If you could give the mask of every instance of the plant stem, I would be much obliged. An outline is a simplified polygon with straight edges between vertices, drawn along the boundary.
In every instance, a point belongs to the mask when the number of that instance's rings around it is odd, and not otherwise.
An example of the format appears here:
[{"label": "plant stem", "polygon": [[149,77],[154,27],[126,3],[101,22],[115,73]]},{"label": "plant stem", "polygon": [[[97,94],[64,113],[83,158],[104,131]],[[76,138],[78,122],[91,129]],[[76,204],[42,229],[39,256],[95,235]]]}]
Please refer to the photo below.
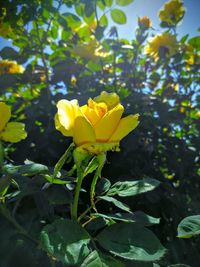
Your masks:
[{"label": "plant stem", "polygon": [[0,140],[0,170],[2,168],[4,160],[4,150],[2,142]]},{"label": "plant stem", "polygon": [[101,175],[101,172],[106,160],[106,154],[104,153],[102,153],[97,156],[98,162],[98,167],[96,171],[93,179],[92,182],[90,190],[90,195],[91,207],[96,211],[94,199],[95,195],[95,190],[98,179]]},{"label": "plant stem", "polygon": [[77,220],[77,216],[78,204],[79,196],[81,188],[82,182],[84,177],[83,172],[82,173],[79,169],[78,172],[78,176],[75,192],[74,199],[71,210],[71,218],[75,220]]},{"label": "plant stem", "polygon": [[[79,221],[94,207],[90,206],[78,217],[78,221]],[[97,203],[98,202],[102,199],[97,199],[95,202],[95,206]]]}]

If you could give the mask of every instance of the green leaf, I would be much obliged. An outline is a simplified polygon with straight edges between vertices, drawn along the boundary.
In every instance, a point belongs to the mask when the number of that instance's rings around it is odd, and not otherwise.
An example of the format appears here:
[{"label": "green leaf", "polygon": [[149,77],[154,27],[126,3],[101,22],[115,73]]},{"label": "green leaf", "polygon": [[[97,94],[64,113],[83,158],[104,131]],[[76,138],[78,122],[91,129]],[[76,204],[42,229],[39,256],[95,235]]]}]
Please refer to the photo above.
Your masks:
[{"label": "green leaf", "polygon": [[65,188],[58,185],[48,187],[45,191],[44,189],[44,193],[48,200],[51,205],[63,205],[70,204],[72,201],[72,196],[70,192]]},{"label": "green leaf", "polygon": [[181,238],[189,238],[196,235],[200,234],[200,215],[192,215],[194,216],[189,216],[183,219],[178,226],[178,237]]},{"label": "green leaf", "polygon": [[0,55],[2,58],[3,59],[17,60],[19,57],[19,56],[18,52],[11,47],[5,47],[0,51]]},{"label": "green leaf", "polygon": [[74,148],[74,144],[72,143],[61,157],[57,163],[56,164],[54,168],[53,178],[56,178],[59,172],[62,168],[63,166],[66,162],[71,155],[72,157],[72,149]]},{"label": "green leaf", "polygon": [[91,215],[93,218],[93,220],[92,220],[87,224],[85,229],[93,236],[98,232],[103,229],[107,225],[107,221],[103,216],[101,217],[99,216],[98,218],[98,212],[96,217],[96,214],[94,214],[94,217],[92,213]]},{"label": "green leaf", "polygon": [[133,222],[135,222],[141,225],[145,226],[149,226],[155,224],[159,224],[160,220],[159,218],[156,218],[148,215],[141,211],[137,211],[133,213],[123,213],[107,214],[107,215],[99,213],[94,213],[90,215],[103,218],[110,220],[110,219],[116,221]]},{"label": "green leaf", "polygon": [[116,0],[116,4],[122,6],[126,6],[132,3],[133,3],[134,0]]},{"label": "green leaf", "polygon": [[36,163],[32,163],[30,164],[20,165],[16,166],[12,165],[6,165],[3,167],[3,171],[6,173],[14,175],[30,175],[30,176],[38,174],[47,172],[48,171],[48,167],[44,165]]},{"label": "green leaf", "polygon": [[105,3],[107,7],[111,7],[113,3],[113,0],[104,0]]},{"label": "green leaf", "polygon": [[105,27],[109,26],[108,25],[108,19],[106,15],[104,15],[106,14],[102,15],[99,21],[100,26]]},{"label": "green leaf", "polygon": [[127,223],[123,222],[121,223],[117,223],[110,226],[104,229],[96,238],[99,244],[106,250],[115,255],[125,259],[141,261],[155,261],[160,259],[165,253],[165,249],[155,235],[149,230],[137,224],[133,223]]},{"label": "green leaf", "polygon": [[112,9],[110,15],[111,13],[111,17],[114,22],[118,24],[125,24],[127,20],[125,13],[119,9]]},{"label": "green leaf", "polygon": [[79,17],[72,13],[66,12],[67,13],[63,13],[61,16],[61,20],[63,18],[66,22],[67,26],[73,29],[74,28],[76,28],[80,26],[81,25],[81,21]]},{"label": "green leaf", "polygon": [[187,40],[189,36],[189,34],[187,34],[183,36],[180,41],[181,43],[185,43],[186,39]]},{"label": "green leaf", "polygon": [[197,36],[192,38],[187,42],[196,49],[199,50],[200,48],[200,36]]},{"label": "green leaf", "polygon": [[132,181],[118,182],[111,186],[110,190],[107,193],[108,196],[112,196],[117,195],[121,197],[135,196],[136,195],[146,192],[154,190],[160,183],[160,182],[154,179],[149,178],[145,178],[140,180],[134,181]]},{"label": "green leaf", "polygon": [[171,265],[166,266],[168,267],[191,267],[189,265],[183,264],[175,264]]},{"label": "green leaf", "polygon": [[96,194],[98,195],[102,195],[106,193],[110,188],[111,184],[109,180],[105,178],[102,177],[97,184],[96,189]]},{"label": "green leaf", "polygon": [[125,267],[125,265],[121,262],[110,256],[108,256],[98,252],[96,250],[89,254],[89,255],[85,260],[81,266],[82,267],[95,267],[99,266],[104,267]]},{"label": "green leaf", "polygon": [[11,183],[11,178],[10,176],[6,176],[4,177],[0,177],[0,198],[4,196],[6,193]]},{"label": "green leaf", "polygon": [[105,3],[105,1],[103,0],[97,0],[97,5],[100,9],[104,11],[106,6]]},{"label": "green leaf", "polygon": [[84,12],[87,17],[89,17],[93,15],[95,11],[95,6],[94,2],[90,1],[86,1],[85,6]]},{"label": "green leaf", "polygon": [[104,200],[108,202],[110,202],[116,206],[117,207],[125,211],[130,212],[131,212],[130,208],[125,204],[124,204],[116,199],[112,197],[106,196],[99,196],[98,199],[100,199]]},{"label": "green leaf", "polygon": [[41,233],[41,242],[42,248],[48,252],[51,255],[61,261],[65,264],[80,264],[87,256],[90,252],[89,246],[90,238],[88,234],[77,222],[70,220],[62,219],[58,219],[51,224],[44,227]]},{"label": "green leaf", "polygon": [[85,167],[84,173],[84,177],[88,175],[88,174],[93,172],[97,169],[98,165],[98,161],[96,157],[93,157],[86,168]]},{"label": "green leaf", "polygon": [[63,180],[56,178],[52,177],[54,176],[48,175],[47,174],[42,176],[49,182],[53,184],[57,184],[62,185],[68,184],[71,182],[69,181]]}]

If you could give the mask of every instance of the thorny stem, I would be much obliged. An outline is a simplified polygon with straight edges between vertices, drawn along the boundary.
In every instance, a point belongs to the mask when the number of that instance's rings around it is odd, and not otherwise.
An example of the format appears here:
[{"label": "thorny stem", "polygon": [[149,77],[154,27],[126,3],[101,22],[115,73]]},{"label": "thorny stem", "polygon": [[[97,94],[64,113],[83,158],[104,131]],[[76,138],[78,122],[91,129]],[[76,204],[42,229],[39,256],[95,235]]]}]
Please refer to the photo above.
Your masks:
[{"label": "thorny stem", "polygon": [[[92,209],[94,208],[91,206],[90,206],[78,217],[78,221],[79,221],[83,218],[84,218],[85,215]],[[94,204],[96,205],[101,199],[97,199]]]},{"label": "thorny stem", "polygon": [[82,183],[84,176],[83,172],[80,171],[80,168],[78,171],[78,176],[75,192],[74,199],[71,210],[71,215],[72,219],[77,220],[77,216],[78,204],[79,196],[81,188]]}]

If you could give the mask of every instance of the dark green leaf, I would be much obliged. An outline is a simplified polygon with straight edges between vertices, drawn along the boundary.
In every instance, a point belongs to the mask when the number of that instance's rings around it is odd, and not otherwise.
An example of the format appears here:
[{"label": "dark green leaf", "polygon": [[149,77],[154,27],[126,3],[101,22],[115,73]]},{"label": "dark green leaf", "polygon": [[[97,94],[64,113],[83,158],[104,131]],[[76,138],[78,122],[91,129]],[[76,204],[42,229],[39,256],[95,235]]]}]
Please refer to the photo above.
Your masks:
[{"label": "dark green leaf", "polygon": [[160,220],[159,218],[156,218],[148,215],[141,211],[137,211],[133,213],[120,213],[110,214],[104,215],[106,214],[96,213],[92,214],[92,216],[100,217],[111,220],[129,222],[135,222],[141,225],[145,226],[149,226],[155,224],[159,224]]},{"label": "dark green leaf", "polygon": [[200,234],[200,215],[192,215],[194,216],[189,216],[183,219],[178,226],[178,237],[181,238],[189,238],[196,235]]},{"label": "dark green leaf", "polygon": [[98,252],[95,250],[87,257],[81,266],[82,267],[95,267],[99,266],[104,267],[125,267],[125,265],[123,263],[116,259],[110,256],[108,256]]},{"label": "dark green leaf", "polygon": [[110,15],[111,13],[111,17],[114,22],[118,24],[125,24],[127,20],[125,13],[119,9],[112,9]]},{"label": "dark green leaf", "polygon": [[17,60],[19,56],[19,54],[11,47],[4,47],[0,52],[0,56],[4,59]]},{"label": "dark green leaf", "polygon": [[168,267],[191,267],[191,266],[184,264],[175,264],[171,265],[166,266]]},{"label": "dark green leaf", "polygon": [[71,203],[71,199],[72,197],[69,191],[65,188],[58,185],[53,185],[55,186],[51,186],[44,191],[44,193],[48,200],[50,204],[55,205],[64,205],[69,204]]},{"label": "dark green leaf", "polygon": [[44,165],[36,163],[30,163],[32,164],[18,165],[20,166],[9,165],[5,165],[3,169],[5,173],[7,173],[15,175],[34,175],[47,172],[48,171],[48,167]]},{"label": "dark green leaf", "polygon": [[142,193],[154,190],[160,183],[159,181],[154,179],[149,178],[145,178],[143,179],[135,181],[132,181],[118,182],[111,186],[110,190],[107,193],[107,195],[112,196],[117,195],[121,197],[125,197],[137,195]]},{"label": "dark green leaf", "polygon": [[99,196],[98,199],[101,199],[107,201],[107,202],[111,202],[113,204],[117,207],[125,211],[131,212],[130,208],[125,204],[124,204],[116,199],[112,197],[106,196]]},{"label": "dark green leaf", "polygon": [[102,195],[106,193],[110,188],[111,184],[109,180],[105,178],[101,178],[97,184],[96,189],[97,196],[98,195]]},{"label": "dark green leaf", "polygon": [[80,264],[87,256],[90,252],[89,246],[90,238],[88,234],[77,222],[70,220],[62,219],[58,219],[51,224],[44,227],[41,233],[41,244],[43,248],[51,255],[61,261],[65,264]]},{"label": "dark green leaf", "polygon": [[121,223],[117,223],[110,226],[103,230],[96,238],[100,245],[105,249],[111,253],[120,257],[125,258],[130,260],[147,261],[155,261],[160,259],[165,253],[165,249],[155,235],[149,230],[137,224],[133,223],[127,223],[123,222]]}]

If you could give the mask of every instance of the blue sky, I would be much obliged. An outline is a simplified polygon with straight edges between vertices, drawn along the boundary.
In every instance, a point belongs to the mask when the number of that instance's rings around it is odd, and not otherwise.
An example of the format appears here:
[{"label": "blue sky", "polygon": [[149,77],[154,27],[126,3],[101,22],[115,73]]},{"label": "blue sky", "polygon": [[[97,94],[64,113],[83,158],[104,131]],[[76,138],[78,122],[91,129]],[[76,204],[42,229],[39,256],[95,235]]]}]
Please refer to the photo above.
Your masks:
[{"label": "blue sky", "polygon": [[[164,4],[167,0],[135,0],[132,4],[126,7],[120,7],[126,13],[127,17],[127,23],[124,25],[116,25],[118,29],[119,35],[121,38],[125,38],[131,40],[134,36],[134,32],[137,26],[137,18],[140,16],[148,16],[152,20],[153,26],[156,31],[160,31],[159,22],[160,24],[157,14],[160,9]],[[199,35],[198,28],[200,28],[200,0],[185,0],[184,5],[187,10],[183,20],[181,24],[177,27],[177,31],[180,37],[184,36],[184,35],[189,33],[190,37],[194,36]],[[0,37],[0,49],[6,45],[10,45],[12,43]],[[110,22],[109,27],[114,25],[111,19],[108,21]]]},{"label": "blue sky", "polygon": [[[148,16],[151,20],[153,24],[154,29],[160,31],[159,23],[160,23],[159,19],[157,15],[158,12],[167,1],[165,0],[136,0],[130,5],[121,9],[126,13],[127,17],[127,21],[126,25],[122,25],[118,26],[119,35],[130,40],[132,39],[137,25],[137,17],[142,16]],[[184,36],[184,35],[189,33],[190,37],[194,36],[199,35],[198,28],[200,28],[200,0],[185,0],[184,5],[187,9],[183,20],[179,26],[177,27],[177,31],[180,36]]]}]

